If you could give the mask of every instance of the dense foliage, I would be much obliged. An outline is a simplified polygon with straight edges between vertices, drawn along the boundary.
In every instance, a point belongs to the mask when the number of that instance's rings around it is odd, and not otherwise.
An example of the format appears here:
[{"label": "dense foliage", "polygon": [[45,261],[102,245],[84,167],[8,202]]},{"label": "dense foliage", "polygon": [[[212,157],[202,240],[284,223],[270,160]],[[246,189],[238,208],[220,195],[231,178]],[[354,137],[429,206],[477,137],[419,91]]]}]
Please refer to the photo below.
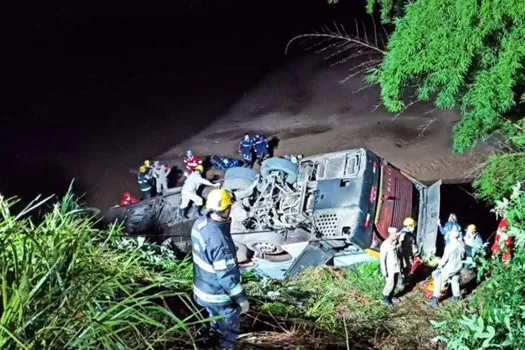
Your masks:
[{"label": "dense foliage", "polygon": [[465,310],[460,318],[441,323],[435,323],[436,327],[441,329],[443,334],[442,339],[446,341],[449,349],[456,350],[500,348],[507,349],[525,349],[525,311],[525,192],[521,190],[519,184],[514,187],[513,193],[509,200],[497,201],[497,211],[506,210],[510,227],[508,234],[515,237],[515,253],[508,264],[502,262],[499,256],[482,261],[479,274],[487,277],[484,283],[474,293],[473,297],[470,301],[470,308]]},{"label": "dense foliage", "polygon": [[[414,98],[418,100],[434,100],[437,107],[444,109],[461,108],[462,119],[455,129],[454,147],[458,151],[463,151],[496,130],[500,130],[517,144],[524,143],[523,132],[525,121],[519,109],[523,107],[525,79],[522,63],[525,56],[525,2],[516,0],[418,0],[405,4],[404,15],[395,19],[395,29],[390,39],[387,52],[380,67],[373,72],[369,78],[380,84],[383,103],[391,111],[401,111],[406,104],[402,99],[415,92]],[[381,0],[384,21],[396,3],[391,0]],[[375,0],[369,0],[369,5],[374,4]]]},{"label": "dense foliage", "polygon": [[[160,345],[183,341],[188,348],[193,346],[193,330],[190,325],[203,321],[185,292],[190,281],[191,264],[173,260],[167,251],[152,246],[141,240],[120,237],[118,228],[111,226],[107,232],[95,229],[92,220],[76,205],[72,195],[68,194],[62,201],[43,211],[43,215],[37,219],[31,218],[29,209],[17,214],[10,212],[16,200],[0,198],[0,349],[59,349],[63,348],[80,349],[151,349]],[[168,302],[186,303],[187,315],[177,317],[167,306]]]},{"label": "dense foliage", "polygon": [[487,167],[483,170],[478,178],[473,184],[477,191],[476,196],[481,199],[493,202],[507,196],[511,193],[512,188],[516,181],[525,179],[525,155],[521,153],[512,153],[489,157]]}]

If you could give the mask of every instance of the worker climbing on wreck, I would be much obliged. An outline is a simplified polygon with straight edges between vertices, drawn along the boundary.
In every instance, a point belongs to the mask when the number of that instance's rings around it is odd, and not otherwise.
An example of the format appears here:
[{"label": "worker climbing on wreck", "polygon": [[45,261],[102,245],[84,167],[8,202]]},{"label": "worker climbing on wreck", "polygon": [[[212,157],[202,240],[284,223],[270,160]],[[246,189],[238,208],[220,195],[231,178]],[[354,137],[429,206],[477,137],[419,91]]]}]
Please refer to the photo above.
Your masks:
[{"label": "worker climbing on wreck", "polygon": [[148,170],[146,166],[144,165],[139,168],[139,173],[137,177],[137,181],[142,194],[142,199],[147,199],[151,198],[152,180],[151,176],[148,174]]},{"label": "worker climbing on wreck", "polygon": [[215,187],[219,187],[221,185],[218,183],[213,183],[206,179],[201,176],[204,170],[202,165],[197,165],[192,173],[187,177],[183,186],[181,190],[181,199],[179,207],[178,218],[182,219],[186,217],[186,211],[191,201],[193,204],[193,216],[198,216],[202,207],[203,203],[203,199],[197,193],[201,185],[211,186]]},{"label": "worker climbing on wreck", "polygon": [[154,161],[153,174],[154,179],[155,177],[156,183],[156,189],[157,195],[164,194],[167,189],[168,189],[167,178],[171,171],[171,169],[165,164],[166,165],[161,165],[159,161]]},{"label": "worker climbing on wreck", "polygon": [[186,168],[188,175],[192,173],[198,165],[202,166],[202,161],[199,156],[194,155],[192,151],[191,150],[187,150],[183,159],[184,167]]},{"label": "worker climbing on wreck", "polygon": [[247,296],[241,283],[240,271],[236,259],[236,248],[230,233],[231,225],[230,215],[232,202],[232,195],[224,189],[214,189],[209,194],[205,205],[211,211],[208,215],[199,217],[194,224],[191,233],[193,264],[193,288],[195,301],[207,310],[211,318],[218,318],[210,322],[211,332],[216,339],[220,349],[234,349],[240,329],[240,314],[245,313],[249,310],[249,304]]}]

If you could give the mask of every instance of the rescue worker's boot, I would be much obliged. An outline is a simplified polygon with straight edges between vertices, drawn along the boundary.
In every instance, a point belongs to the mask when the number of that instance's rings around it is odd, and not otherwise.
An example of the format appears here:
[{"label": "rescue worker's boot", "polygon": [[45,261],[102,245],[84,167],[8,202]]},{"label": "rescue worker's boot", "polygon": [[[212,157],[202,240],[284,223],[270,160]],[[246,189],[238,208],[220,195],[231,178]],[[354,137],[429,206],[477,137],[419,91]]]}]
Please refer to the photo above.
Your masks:
[{"label": "rescue worker's boot", "polygon": [[193,209],[192,215],[193,217],[197,217],[201,214],[200,213],[202,206],[194,206]]},{"label": "rescue worker's boot", "polygon": [[386,306],[391,306],[393,305],[391,300],[390,296],[383,296],[383,304]]},{"label": "rescue worker's boot", "polygon": [[454,296],[452,300],[457,303],[458,302],[460,301],[460,297],[458,296]]},{"label": "rescue worker's boot", "polygon": [[425,304],[432,307],[436,307],[439,306],[438,299],[435,297],[434,297],[429,301],[425,302]]}]

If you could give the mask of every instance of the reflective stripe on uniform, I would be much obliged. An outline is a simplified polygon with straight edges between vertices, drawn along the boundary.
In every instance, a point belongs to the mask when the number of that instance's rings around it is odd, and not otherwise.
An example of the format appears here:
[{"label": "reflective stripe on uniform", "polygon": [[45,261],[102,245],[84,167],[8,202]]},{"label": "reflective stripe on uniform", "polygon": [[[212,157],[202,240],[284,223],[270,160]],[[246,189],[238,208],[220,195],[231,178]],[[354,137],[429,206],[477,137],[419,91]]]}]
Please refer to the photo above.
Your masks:
[{"label": "reflective stripe on uniform", "polygon": [[197,256],[198,255],[193,254],[193,262],[202,269],[206,271],[211,273],[215,273],[215,270],[213,266],[207,263]]},{"label": "reflective stripe on uniform", "polygon": [[202,300],[209,303],[223,303],[227,302],[231,300],[230,296],[226,294],[209,294],[204,292],[200,290],[195,286],[194,285],[193,290],[195,295]]},{"label": "reflective stripe on uniform", "polygon": [[142,193],[143,192],[151,190],[151,187],[148,187],[144,189],[141,189]]},{"label": "reflective stripe on uniform", "polygon": [[243,287],[241,283],[239,283],[233,287],[230,292],[231,297],[232,296],[235,296],[242,293],[244,291]]},{"label": "reflective stripe on uniform", "polygon": [[214,262],[213,263],[213,267],[216,271],[219,270],[225,270],[236,265],[235,259],[225,259]]}]

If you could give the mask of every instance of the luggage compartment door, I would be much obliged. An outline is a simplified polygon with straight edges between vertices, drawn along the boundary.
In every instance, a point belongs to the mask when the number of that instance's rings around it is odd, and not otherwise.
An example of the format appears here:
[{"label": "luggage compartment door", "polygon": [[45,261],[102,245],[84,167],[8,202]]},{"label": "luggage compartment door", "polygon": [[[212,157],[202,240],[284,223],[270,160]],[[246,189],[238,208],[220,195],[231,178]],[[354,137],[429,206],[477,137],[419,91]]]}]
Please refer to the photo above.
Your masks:
[{"label": "luggage compartment door", "polygon": [[423,186],[419,187],[420,191],[420,195],[419,212],[417,232],[417,244],[423,256],[427,256],[434,255],[436,251],[436,244],[438,227],[437,226],[437,219],[439,218],[440,210],[440,192],[441,180],[429,186]]}]

